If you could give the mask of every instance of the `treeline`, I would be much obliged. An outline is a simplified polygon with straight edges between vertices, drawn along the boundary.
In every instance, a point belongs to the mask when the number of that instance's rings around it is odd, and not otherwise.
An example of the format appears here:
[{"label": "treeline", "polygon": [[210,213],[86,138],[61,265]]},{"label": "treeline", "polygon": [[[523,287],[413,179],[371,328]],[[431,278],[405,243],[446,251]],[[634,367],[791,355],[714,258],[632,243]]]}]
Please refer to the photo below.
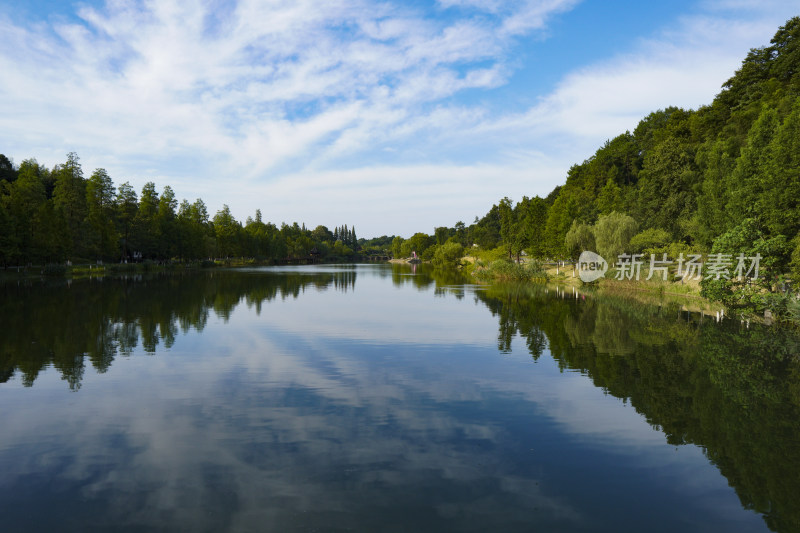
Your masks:
[{"label": "treeline", "polygon": [[606,142],[591,158],[570,168],[565,183],[545,197],[524,197],[517,203],[505,197],[468,227],[461,221],[451,228],[436,228],[433,235],[417,234],[407,240],[395,239],[393,250],[404,257],[411,248],[424,255],[428,248],[450,241],[466,246],[476,244],[485,249],[502,248],[510,259],[524,252],[536,258],[575,259],[582,249],[596,249],[613,264],[618,253],[667,253],[675,259],[682,252],[763,255],[762,268],[774,277],[794,271],[794,279],[800,279],[800,72],[800,17],[794,17],[778,30],[769,46],[752,49],[712,103],[693,111],[672,107],[649,114],[634,129]]},{"label": "treeline", "polygon": [[0,154],[0,263],[4,266],[74,261],[193,260],[220,257],[251,257],[264,260],[281,260],[313,257],[351,259],[359,252],[366,253],[383,241],[387,249],[390,236],[359,243],[355,228],[342,225],[332,231],[321,225],[312,230],[296,223],[276,225],[262,220],[260,209],[243,224],[235,219],[226,205],[211,218],[202,199],[178,202],[172,188],[166,185],[159,194],[153,182],[146,182],[139,195],[127,181],[116,188],[107,172],[100,167],[85,179],[77,154],[69,153],[66,162],[49,169],[32,159],[24,160],[17,169],[6,156]]}]

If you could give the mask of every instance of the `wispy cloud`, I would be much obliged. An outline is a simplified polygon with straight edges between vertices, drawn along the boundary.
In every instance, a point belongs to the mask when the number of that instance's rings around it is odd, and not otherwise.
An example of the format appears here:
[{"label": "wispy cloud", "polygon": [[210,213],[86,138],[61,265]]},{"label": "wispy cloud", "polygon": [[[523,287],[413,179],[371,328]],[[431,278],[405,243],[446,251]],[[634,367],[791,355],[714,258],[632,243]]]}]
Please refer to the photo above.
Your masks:
[{"label": "wispy cloud", "polygon": [[93,150],[115,137],[114,153],[163,153],[173,147],[220,155],[231,162],[239,162],[260,172],[303,154],[320,143],[336,147],[336,139],[353,126],[363,129],[383,128],[424,112],[424,106],[469,88],[492,87],[504,82],[505,40],[495,35],[497,23],[485,25],[466,17],[445,22],[399,6],[366,2],[258,2],[243,0],[228,12],[215,11],[213,2],[109,2],[103,9],[85,8],[78,12],[82,22],[19,26],[7,19],[0,21],[0,31],[7,37],[0,49],[5,70],[13,73],[0,88],[17,112],[1,120],[7,131],[27,131],[44,146],[52,144],[55,129],[67,143]]},{"label": "wispy cloud", "polygon": [[[20,20],[0,15],[0,82],[0,150],[18,159],[35,156],[48,165],[62,160],[66,151],[77,150],[87,167],[105,166],[117,183],[129,179],[140,185],[149,178],[176,188],[180,196],[202,195],[214,210],[229,202],[240,219],[260,207],[269,213],[264,198],[279,199],[270,220],[310,220],[323,211],[334,217],[320,222],[330,224],[350,220],[371,233],[425,231],[485,212],[498,197],[546,194],[572,164],[588,156],[604,140],[632,127],[645,113],[670,105],[692,107],[709,102],[749,48],[766,42],[793,6],[773,4],[756,10],[751,3],[711,2],[701,5],[703,11],[601,63],[577,67],[526,111],[507,112],[485,104],[499,88],[513,86],[516,70],[526,67],[514,54],[541,41],[552,19],[579,5],[573,0],[489,1],[443,0],[426,8],[365,0],[318,2],[313,0],[214,2],[112,0],[100,7],[82,7],[74,19]],[[426,198],[438,198],[439,208],[403,222],[407,206],[427,204]],[[356,176],[359,185],[335,207],[324,203],[347,186],[339,180]],[[365,200],[385,199],[382,219],[364,213]],[[465,203],[446,202],[455,186]],[[414,190],[396,176],[413,176]],[[390,218],[401,225],[392,228],[382,222]]]}]

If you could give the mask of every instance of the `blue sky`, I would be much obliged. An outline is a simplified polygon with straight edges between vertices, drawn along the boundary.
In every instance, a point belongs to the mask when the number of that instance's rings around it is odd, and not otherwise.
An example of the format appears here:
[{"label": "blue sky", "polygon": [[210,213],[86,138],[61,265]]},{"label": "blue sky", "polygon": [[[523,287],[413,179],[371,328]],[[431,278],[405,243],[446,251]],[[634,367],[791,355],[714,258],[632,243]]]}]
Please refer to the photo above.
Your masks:
[{"label": "blue sky", "polygon": [[483,215],[499,198],[544,195],[564,181],[568,167],[587,158],[608,139],[632,128],[649,112],[672,105],[694,108],[710,102],[750,48],[765,45],[781,23],[800,12],[800,1],[719,0],[644,2],[585,0],[450,0],[401,2],[361,0],[111,1],[76,2],[43,0],[22,2],[0,2],[0,151],[18,162],[33,157],[48,167],[65,160],[66,152],[78,152],[87,175],[99,166],[107,169],[116,185],[129,180],[138,191],[148,181],[171,186],[179,198],[203,198],[212,214],[227,203],[242,222],[259,207],[267,221],[356,226],[359,236],[409,235]]}]

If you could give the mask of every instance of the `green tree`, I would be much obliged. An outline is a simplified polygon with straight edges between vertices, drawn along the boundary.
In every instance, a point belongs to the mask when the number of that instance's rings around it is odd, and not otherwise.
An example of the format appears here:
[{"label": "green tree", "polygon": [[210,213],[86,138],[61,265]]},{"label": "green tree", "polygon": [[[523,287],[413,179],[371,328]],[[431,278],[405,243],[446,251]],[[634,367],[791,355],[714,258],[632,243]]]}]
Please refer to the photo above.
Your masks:
[{"label": "green tree", "polygon": [[632,237],[636,234],[637,228],[637,223],[632,217],[618,212],[613,212],[608,215],[601,216],[593,228],[598,253],[610,263],[614,263],[619,255],[626,252]]},{"label": "green tree", "polygon": [[458,266],[463,255],[463,247],[458,243],[450,241],[441,245],[437,245],[431,261],[434,266],[442,268],[447,267],[453,267]]},{"label": "green tree", "polygon": [[630,240],[630,246],[633,253],[657,254],[666,252],[665,248],[670,242],[670,236],[668,232],[659,228],[649,228],[633,236]]},{"label": "green tree", "polygon": [[239,247],[238,237],[241,226],[235,219],[226,203],[221,210],[217,212],[213,219],[213,223],[216,239],[216,243],[218,254],[222,257],[229,257],[238,255]]},{"label": "green tree", "polygon": [[191,205],[187,200],[183,200],[180,205],[177,216],[177,224],[179,236],[179,248],[178,255],[184,258],[193,259],[207,258],[211,255],[211,251],[215,246],[216,236],[211,236],[207,209],[202,199],[197,199]]},{"label": "green tree", "polygon": [[622,190],[617,184],[614,179],[609,178],[606,183],[600,191],[596,202],[599,214],[606,215],[614,211],[619,211],[623,209],[623,194]]},{"label": "green tree", "polygon": [[796,98],[791,112],[778,128],[767,152],[768,158],[762,166],[767,167],[764,173],[764,187],[758,207],[765,225],[773,235],[783,234],[789,236],[797,235],[800,231],[800,98]]},{"label": "green tree", "polygon": [[158,222],[157,218],[159,202],[159,196],[153,182],[148,182],[143,186],[139,200],[138,209],[134,218],[132,240],[136,251],[140,252],[144,258],[156,258],[159,256],[158,243]]},{"label": "green tree", "polygon": [[[435,244],[435,238],[419,231],[413,235],[413,236],[403,243],[402,248],[404,252],[402,257],[407,257],[411,255],[410,251],[415,251],[420,257],[427,249]],[[404,251],[408,248],[408,252]]]},{"label": "green tree", "polygon": [[770,146],[778,128],[778,119],[776,110],[765,107],[747,135],[746,144],[736,162],[736,166],[729,179],[730,198],[727,207],[728,216],[735,220],[742,220],[759,216],[764,207],[762,202],[764,195],[767,174],[770,169],[770,164],[772,157]]},{"label": "green tree", "polygon": [[13,183],[17,177],[17,171],[14,167],[12,161],[7,158],[4,154],[0,154],[0,182],[5,181],[9,183]]},{"label": "green tree", "polygon": [[127,261],[130,256],[131,250],[131,236],[134,223],[138,209],[138,199],[135,191],[129,182],[125,182],[119,185],[115,203],[117,212],[117,219],[122,240],[122,259]]},{"label": "green tree", "polygon": [[450,236],[450,232],[449,228],[445,227],[434,227],[434,234],[436,241],[436,245],[443,245],[447,240]]},{"label": "green tree", "polygon": [[85,182],[77,154],[70,152],[67,156],[67,160],[65,164],[58,167],[53,171],[56,176],[53,194],[53,200],[56,214],[61,223],[60,227],[62,232],[60,236],[65,255],[69,257],[85,257],[87,253],[86,243],[88,234],[86,221],[87,213]]},{"label": "green tree", "polygon": [[56,227],[44,227],[44,221],[42,215],[47,201],[45,188],[42,179],[43,168],[34,160],[25,160],[20,167],[17,178],[8,188],[10,193],[8,201],[10,220],[14,222],[10,227],[10,236],[16,251],[12,256],[25,262],[53,259],[55,250],[46,250],[43,241],[44,232],[51,232],[56,231]]},{"label": "green tree", "polygon": [[97,168],[86,183],[87,218],[89,227],[89,237],[88,242],[90,252],[97,257],[105,259],[112,259],[118,255],[118,236],[114,224],[116,207],[114,200],[114,187],[111,179],[105,169]]},{"label": "green tree", "polygon": [[549,208],[546,200],[537,196],[530,199],[523,197],[522,205],[524,209],[521,215],[522,219],[522,226],[520,231],[522,232],[527,252],[533,257],[540,258],[544,258],[547,254],[547,250],[545,238],[545,233]]},{"label": "green tree", "polygon": [[404,242],[403,238],[399,236],[395,236],[392,241],[391,248],[392,254],[395,259],[398,259],[402,257],[402,247]]},{"label": "green tree", "polygon": [[560,258],[566,256],[565,241],[566,235],[570,228],[573,220],[577,219],[579,212],[579,202],[576,197],[568,193],[559,194],[548,211],[548,216],[545,228],[545,247],[549,256],[555,258]]},{"label": "green tree", "polygon": [[319,242],[334,242],[335,240],[333,233],[324,225],[319,225],[310,233],[313,239]]},{"label": "green tree", "polygon": [[498,203],[498,209],[500,225],[500,237],[509,259],[511,260],[513,244],[514,221],[513,205],[511,199],[505,197]]},{"label": "green tree", "polygon": [[177,201],[173,191],[170,186],[165,186],[159,199],[155,223],[157,234],[157,249],[158,257],[165,259],[170,258],[177,254],[176,237],[177,239],[177,226],[176,215]]},{"label": "green tree", "polygon": [[587,250],[591,251],[595,251],[595,239],[593,231],[589,225],[581,223],[575,220],[566,235],[565,240],[565,248],[571,259],[576,260],[582,252]]},{"label": "green tree", "polygon": [[[732,262],[729,272],[731,280],[723,277],[705,279],[701,280],[701,294],[708,298],[721,301],[731,308],[748,307],[762,312],[776,301],[768,293],[778,290],[778,276],[788,270],[792,252],[791,245],[783,234],[771,237],[766,234],[758,221],[749,217],[727,232],[715,239],[712,249],[712,254],[730,254]],[[742,273],[741,279],[734,275],[739,253],[745,258],[744,268],[748,269],[753,262],[749,258],[760,256],[758,277],[753,271],[748,277]]]},{"label": "green tree", "polygon": [[697,170],[691,146],[678,138],[668,137],[645,155],[643,167],[640,173],[638,182],[639,194],[637,205],[638,218],[649,227],[657,227],[667,230],[676,239],[684,238],[681,222],[689,219],[696,210],[696,188],[700,182],[700,174]]},{"label": "green tree", "polygon": [[793,240],[793,251],[791,256],[792,278],[796,283],[800,283],[800,234]]},{"label": "green tree", "polygon": [[710,247],[713,238],[730,229],[732,218],[727,210],[732,188],[730,182],[731,176],[736,165],[736,159],[730,153],[731,149],[728,140],[721,138],[712,142],[709,146],[698,152],[699,163],[704,166],[704,176],[700,194],[697,200],[698,205],[697,214],[701,223],[701,234],[694,236],[704,245]]},{"label": "green tree", "polygon": [[13,261],[18,252],[18,248],[14,234],[15,230],[9,207],[8,195],[3,192],[7,184],[0,181],[0,262],[4,267]]}]

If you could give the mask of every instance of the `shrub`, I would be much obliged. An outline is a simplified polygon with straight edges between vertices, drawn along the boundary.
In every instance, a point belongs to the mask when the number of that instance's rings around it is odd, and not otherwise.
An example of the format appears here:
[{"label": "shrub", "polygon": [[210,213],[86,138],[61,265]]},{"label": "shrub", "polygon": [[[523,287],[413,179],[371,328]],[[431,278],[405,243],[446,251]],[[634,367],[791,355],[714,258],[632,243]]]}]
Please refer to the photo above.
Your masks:
[{"label": "shrub", "polygon": [[486,268],[475,271],[475,275],[480,279],[487,280],[516,281],[528,281],[532,279],[546,280],[547,276],[540,263],[534,262],[523,264],[512,262],[504,259],[494,261]]},{"label": "shrub", "polygon": [[450,267],[459,266],[464,253],[463,247],[459,244],[454,242],[447,242],[441,246],[431,247],[435,249],[432,259],[432,264],[437,267]]}]

